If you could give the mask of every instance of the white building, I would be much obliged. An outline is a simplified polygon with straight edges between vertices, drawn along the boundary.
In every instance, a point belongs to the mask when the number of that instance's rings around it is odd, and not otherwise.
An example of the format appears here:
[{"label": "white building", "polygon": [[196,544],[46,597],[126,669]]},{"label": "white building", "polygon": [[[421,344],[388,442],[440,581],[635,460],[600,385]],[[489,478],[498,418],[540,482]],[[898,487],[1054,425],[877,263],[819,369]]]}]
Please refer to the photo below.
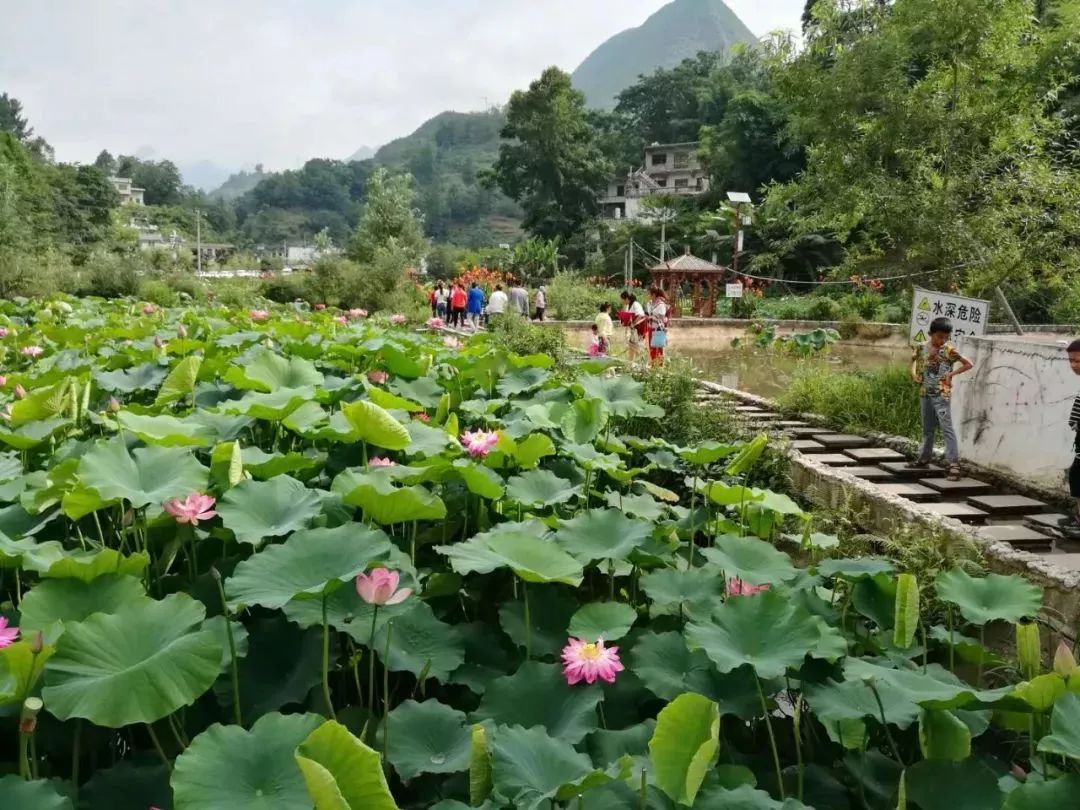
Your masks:
[{"label": "white building", "polygon": [[133,181],[129,178],[111,177],[110,180],[120,197],[121,205],[130,204],[144,207],[145,203],[144,197],[145,193],[145,189],[133,186]]},{"label": "white building", "polygon": [[709,190],[709,179],[698,156],[699,142],[674,144],[653,144],[644,149],[644,166],[630,172],[627,176],[614,179],[609,184],[601,203],[605,219],[642,219],[642,201],[651,196],[660,195],[697,196]]}]

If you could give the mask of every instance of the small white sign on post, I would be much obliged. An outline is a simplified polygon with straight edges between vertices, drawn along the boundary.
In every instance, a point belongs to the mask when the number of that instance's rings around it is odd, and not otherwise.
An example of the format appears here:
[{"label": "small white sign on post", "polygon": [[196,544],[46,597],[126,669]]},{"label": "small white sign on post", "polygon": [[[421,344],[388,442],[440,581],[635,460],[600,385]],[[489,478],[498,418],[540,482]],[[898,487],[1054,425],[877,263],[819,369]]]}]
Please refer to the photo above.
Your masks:
[{"label": "small white sign on post", "polygon": [[952,322],[954,340],[969,336],[980,336],[984,334],[989,318],[990,302],[983,300],[915,288],[910,333],[911,340],[914,345],[920,345],[929,341],[929,328],[932,321],[938,318],[947,318]]},{"label": "small white sign on post", "polygon": [[735,282],[737,283],[730,283],[726,284],[726,298],[731,299],[741,299],[743,296],[744,287],[741,283]]}]

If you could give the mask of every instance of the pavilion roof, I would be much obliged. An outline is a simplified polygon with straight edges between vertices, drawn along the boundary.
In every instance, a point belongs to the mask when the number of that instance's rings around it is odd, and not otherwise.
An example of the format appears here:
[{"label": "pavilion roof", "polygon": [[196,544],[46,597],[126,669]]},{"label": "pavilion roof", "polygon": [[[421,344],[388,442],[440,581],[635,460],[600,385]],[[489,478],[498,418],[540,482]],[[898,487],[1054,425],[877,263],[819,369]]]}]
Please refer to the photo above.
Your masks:
[{"label": "pavilion roof", "polygon": [[727,268],[722,267],[688,253],[682,255],[650,268],[653,273],[669,271],[706,273],[722,273],[727,272]]}]

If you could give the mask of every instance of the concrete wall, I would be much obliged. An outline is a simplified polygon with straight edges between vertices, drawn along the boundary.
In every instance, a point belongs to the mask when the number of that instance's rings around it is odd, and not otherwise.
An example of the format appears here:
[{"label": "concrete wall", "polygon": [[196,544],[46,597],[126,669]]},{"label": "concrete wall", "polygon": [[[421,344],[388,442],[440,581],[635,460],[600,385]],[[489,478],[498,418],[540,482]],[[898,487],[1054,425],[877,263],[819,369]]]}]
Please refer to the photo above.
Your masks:
[{"label": "concrete wall", "polygon": [[975,365],[974,371],[957,379],[953,407],[954,421],[958,427],[962,456],[981,466],[1026,479],[1057,491],[1066,489],[1063,471],[1071,464],[1073,456],[1073,433],[1068,427],[1068,418],[1073,400],[1080,392],[1080,378],[1072,373],[1060,342],[1000,336],[966,338],[961,349]]}]

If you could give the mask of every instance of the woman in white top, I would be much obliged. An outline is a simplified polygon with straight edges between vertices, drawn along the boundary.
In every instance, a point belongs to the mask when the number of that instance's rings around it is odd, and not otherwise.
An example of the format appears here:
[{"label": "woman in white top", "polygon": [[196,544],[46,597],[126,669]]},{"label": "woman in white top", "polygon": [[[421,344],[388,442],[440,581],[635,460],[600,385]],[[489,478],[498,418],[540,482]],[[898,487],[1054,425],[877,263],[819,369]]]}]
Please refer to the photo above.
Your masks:
[{"label": "woman in white top", "polygon": [[644,309],[633,294],[623,291],[620,295],[625,316],[619,319],[628,327],[628,357],[631,363],[635,363],[647,329],[647,319]]},{"label": "woman in white top", "polygon": [[664,355],[667,342],[667,332],[669,316],[669,309],[664,292],[659,287],[651,287],[650,292],[651,299],[648,307],[649,341],[650,360],[653,365],[662,365],[664,361]]},{"label": "woman in white top", "polygon": [[445,320],[447,316],[448,308],[448,303],[449,293],[440,281],[434,292],[436,308],[436,316]]}]

